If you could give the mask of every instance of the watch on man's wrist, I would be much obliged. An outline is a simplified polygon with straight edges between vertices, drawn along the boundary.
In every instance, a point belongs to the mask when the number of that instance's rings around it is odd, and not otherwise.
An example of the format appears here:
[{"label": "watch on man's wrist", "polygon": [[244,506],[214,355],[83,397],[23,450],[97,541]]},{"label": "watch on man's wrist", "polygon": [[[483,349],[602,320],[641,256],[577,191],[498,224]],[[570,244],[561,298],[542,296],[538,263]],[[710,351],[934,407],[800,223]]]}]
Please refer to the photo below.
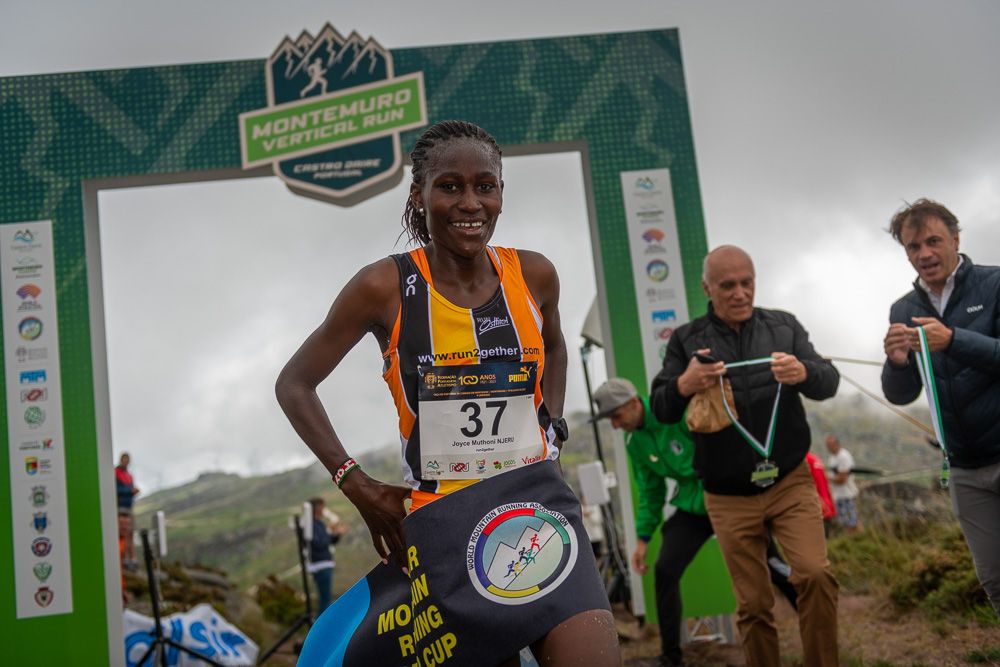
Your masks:
[{"label": "watch on man's wrist", "polygon": [[561,417],[550,419],[550,425],[558,439],[563,442],[569,441],[569,432],[568,425],[565,419]]}]

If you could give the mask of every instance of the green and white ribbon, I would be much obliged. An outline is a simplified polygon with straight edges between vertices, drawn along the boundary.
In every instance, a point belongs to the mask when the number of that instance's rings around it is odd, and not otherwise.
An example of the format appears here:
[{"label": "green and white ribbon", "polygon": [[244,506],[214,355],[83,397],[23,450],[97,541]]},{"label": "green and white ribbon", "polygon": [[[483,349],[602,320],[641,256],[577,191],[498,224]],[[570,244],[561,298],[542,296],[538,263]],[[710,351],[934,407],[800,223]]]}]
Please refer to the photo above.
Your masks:
[{"label": "green and white ribbon", "polygon": [[727,369],[772,362],[774,359],[771,357],[762,357],[753,359],[735,362],[728,363],[724,364]]},{"label": "green and white ribbon", "polygon": [[931,354],[929,350],[924,326],[917,327],[920,345],[920,349],[916,356],[917,364],[928,402],[933,429],[944,456],[940,479],[941,487],[947,488],[950,476],[950,469],[948,463],[948,457],[939,401],[933,369]]},{"label": "green and white ribbon", "polygon": [[[733,425],[744,440],[763,456],[765,460],[769,459],[774,444],[775,430],[778,414],[778,410],[782,385],[779,383],[773,406],[766,437],[766,444],[762,443],[740,423],[734,414],[726,398],[723,376],[719,376],[719,380],[723,406]],[[774,358],[768,357],[760,358],[724,364],[726,369],[772,362]]]}]

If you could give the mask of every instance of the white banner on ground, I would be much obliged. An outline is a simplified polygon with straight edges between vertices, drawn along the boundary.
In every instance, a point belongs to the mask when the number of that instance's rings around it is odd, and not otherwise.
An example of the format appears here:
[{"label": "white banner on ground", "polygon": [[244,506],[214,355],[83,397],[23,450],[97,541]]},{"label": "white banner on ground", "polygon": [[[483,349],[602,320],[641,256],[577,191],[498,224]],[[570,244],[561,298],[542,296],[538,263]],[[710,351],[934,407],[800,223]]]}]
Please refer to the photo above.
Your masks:
[{"label": "white banner on ground", "polygon": [[18,619],[69,613],[73,610],[67,502],[56,295],[56,277],[51,220],[4,224],[0,233],[0,256],[3,330],[13,546],[12,556],[16,594],[16,614]]},{"label": "white banner on ground", "polygon": [[[207,604],[202,603],[186,612],[177,613],[161,619],[161,625],[164,636],[223,665],[246,666],[255,665],[259,648],[254,642]],[[153,641],[154,620],[127,608],[123,618],[126,667],[137,667]],[[204,662],[168,645],[166,646],[167,664],[173,667],[204,667]],[[154,664],[148,660],[145,664]]]}]

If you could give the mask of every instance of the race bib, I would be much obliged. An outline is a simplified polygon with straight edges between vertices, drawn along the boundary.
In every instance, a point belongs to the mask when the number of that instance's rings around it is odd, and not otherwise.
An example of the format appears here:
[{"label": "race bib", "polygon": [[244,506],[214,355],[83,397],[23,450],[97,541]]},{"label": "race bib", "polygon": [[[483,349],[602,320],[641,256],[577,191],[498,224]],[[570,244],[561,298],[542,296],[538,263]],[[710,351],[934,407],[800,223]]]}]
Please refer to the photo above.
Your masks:
[{"label": "race bib", "polygon": [[421,467],[423,479],[478,479],[488,477],[541,460],[544,455],[544,437],[538,423],[534,400],[537,362],[494,362],[475,365],[441,366],[421,366],[418,370],[420,381],[419,404]]}]

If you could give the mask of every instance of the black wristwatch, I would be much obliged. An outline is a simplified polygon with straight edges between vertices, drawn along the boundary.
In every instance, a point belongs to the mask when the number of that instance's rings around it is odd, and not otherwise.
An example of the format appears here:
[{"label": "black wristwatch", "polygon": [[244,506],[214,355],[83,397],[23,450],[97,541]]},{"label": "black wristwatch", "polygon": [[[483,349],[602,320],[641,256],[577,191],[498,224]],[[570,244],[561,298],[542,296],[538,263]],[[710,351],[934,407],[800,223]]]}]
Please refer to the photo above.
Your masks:
[{"label": "black wristwatch", "polygon": [[568,425],[565,419],[561,417],[550,419],[550,425],[560,441],[565,442],[569,440],[569,432]]}]

